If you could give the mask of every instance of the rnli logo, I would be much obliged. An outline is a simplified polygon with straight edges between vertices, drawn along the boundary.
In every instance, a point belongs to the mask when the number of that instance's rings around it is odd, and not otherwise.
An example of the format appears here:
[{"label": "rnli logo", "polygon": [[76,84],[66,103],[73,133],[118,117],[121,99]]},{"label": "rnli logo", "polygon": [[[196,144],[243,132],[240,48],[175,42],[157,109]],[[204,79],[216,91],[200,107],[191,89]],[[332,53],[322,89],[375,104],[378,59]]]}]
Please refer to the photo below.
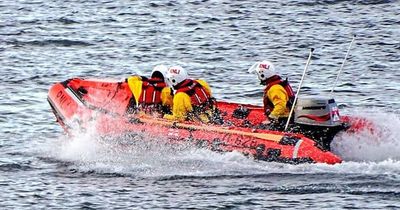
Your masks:
[{"label": "rnli logo", "polygon": [[180,74],[180,69],[176,68],[172,68],[168,71],[170,71],[170,73],[175,74]]},{"label": "rnli logo", "polygon": [[57,94],[56,97],[59,101],[60,106],[65,107],[69,107],[72,102],[73,101],[69,98],[71,97],[66,96],[63,92],[63,91],[60,90]]},{"label": "rnli logo", "polygon": [[269,69],[270,66],[268,64],[262,63],[258,66],[262,69]]}]

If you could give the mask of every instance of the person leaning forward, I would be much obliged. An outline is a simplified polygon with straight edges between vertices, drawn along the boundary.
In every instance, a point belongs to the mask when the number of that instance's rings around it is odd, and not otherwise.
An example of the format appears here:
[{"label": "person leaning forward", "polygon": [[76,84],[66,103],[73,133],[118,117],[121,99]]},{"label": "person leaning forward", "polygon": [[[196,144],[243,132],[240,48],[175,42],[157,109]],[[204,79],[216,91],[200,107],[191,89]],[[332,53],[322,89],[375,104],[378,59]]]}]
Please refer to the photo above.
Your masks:
[{"label": "person leaning forward", "polygon": [[144,111],[146,113],[154,112],[155,111],[162,114],[168,113],[172,104],[172,99],[171,88],[167,87],[165,81],[165,77],[168,67],[164,65],[156,65],[152,71],[150,78],[142,76],[132,76],[127,79],[128,85],[133,95],[133,104],[134,110],[140,111]]},{"label": "person leaning forward", "polygon": [[166,81],[167,85],[173,89],[174,93],[173,101],[172,114],[168,114],[164,115],[164,118],[171,120],[183,121],[188,120],[195,121],[199,121],[207,123],[210,122],[213,114],[213,106],[211,96],[211,89],[207,83],[203,80],[197,80],[189,79],[187,71],[180,66],[174,66],[169,68],[166,77]]}]

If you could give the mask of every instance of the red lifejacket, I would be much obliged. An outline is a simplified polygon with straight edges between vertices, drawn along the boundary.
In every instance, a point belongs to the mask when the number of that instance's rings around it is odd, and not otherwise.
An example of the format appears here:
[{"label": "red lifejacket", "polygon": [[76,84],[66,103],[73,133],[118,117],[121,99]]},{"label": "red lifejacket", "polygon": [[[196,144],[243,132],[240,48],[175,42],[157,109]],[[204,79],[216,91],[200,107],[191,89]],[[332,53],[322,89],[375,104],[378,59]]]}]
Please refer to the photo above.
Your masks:
[{"label": "red lifejacket", "polygon": [[265,81],[266,87],[264,91],[263,101],[264,107],[264,112],[267,116],[274,108],[274,105],[267,95],[268,92],[272,86],[278,84],[282,86],[286,92],[287,96],[288,96],[288,100],[286,104],[286,108],[287,106],[290,110],[292,106],[294,101],[295,95],[292,88],[289,83],[287,77],[284,81],[280,76],[276,75],[270,78],[269,78]]},{"label": "red lifejacket", "polygon": [[194,80],[188,79],[186,79],[180,84],[176,87],[176,93],[183,92],[189,95],[191,100],[191,104],[194,106],[203,106],[208,104],[211,100],[211,96],[205,89],[201,84]]},{"label": "red lifejacket", "polygon": [[166,88],[166,84],[162,79],[156,78],[150,78],[148,79],[144,77],[142,77],[142,91],[138,101],[140,106],[141,105],[157,105],[162,104],[161,95],[162,90],[165,86]]}]

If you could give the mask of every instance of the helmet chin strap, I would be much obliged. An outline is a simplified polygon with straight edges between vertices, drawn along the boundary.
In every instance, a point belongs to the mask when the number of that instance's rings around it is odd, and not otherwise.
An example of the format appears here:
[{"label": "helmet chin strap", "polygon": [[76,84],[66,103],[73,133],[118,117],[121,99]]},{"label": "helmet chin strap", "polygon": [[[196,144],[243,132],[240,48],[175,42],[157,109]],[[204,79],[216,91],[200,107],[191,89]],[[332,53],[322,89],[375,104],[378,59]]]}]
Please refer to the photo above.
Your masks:
[{"label": "helmet chin strap", "polygon": [[[274,75],[270,77],[260,81],[260,85],[264,85],[268,84],[268,81],[272,81],[270,80],[278,75]],[[279,78],[281,77],[276,77]]]}]

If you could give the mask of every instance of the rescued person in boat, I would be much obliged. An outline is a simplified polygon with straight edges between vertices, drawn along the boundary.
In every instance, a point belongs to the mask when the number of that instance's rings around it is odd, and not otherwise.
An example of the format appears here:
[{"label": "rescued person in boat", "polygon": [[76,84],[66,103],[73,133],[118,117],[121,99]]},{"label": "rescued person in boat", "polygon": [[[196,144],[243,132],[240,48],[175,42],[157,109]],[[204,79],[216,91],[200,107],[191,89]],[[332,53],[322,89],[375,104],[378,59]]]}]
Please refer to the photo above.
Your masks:
[{"label": "rescued person in boat", "polygon": [[168,86],[172,88],[174,93],[172,110],[172,114],[168,114],[164,115],[164,118],[171,120],[183,121],[187,120],[194,121],[200,121],[206,123],[210,123],[213,121],[214,101],[211,96],[211,89],[209,85],[203,80],[194,80],[189,78],[187,71],[180,66],[173,66],[168,69],[166,76],[166,82]]},{"label": "rescued person in boat", "polygon": [[260,62],[257,62],[251,67],[247,70],[251,73],[256,73],[261,85],[265,86],[263,97],[264,112],[266,116],[266,120],[261,124],[268,125],[269,129],[282,130],[284,129],[292,105],[295,97],[295,95],[288,81],[288,79],[284,80],[275,72],[275,68],[272,62],[268,61],[264,61]]},{"label": "rescued person in boat", "polygon": [[132,76],[127,79],[128,86],[132,92],[133,96],[128,110],[133,113],[133,112],[142,111],[146,113],[157,113],[162,115],[166,113],[170,113],[170,110],[172,106],[172,99],[171,88],[168,87],[165,82],[165,77],[168,70],[168,67],[164,65],[157,65],[152,70],[150,78],[143,76]]}]

